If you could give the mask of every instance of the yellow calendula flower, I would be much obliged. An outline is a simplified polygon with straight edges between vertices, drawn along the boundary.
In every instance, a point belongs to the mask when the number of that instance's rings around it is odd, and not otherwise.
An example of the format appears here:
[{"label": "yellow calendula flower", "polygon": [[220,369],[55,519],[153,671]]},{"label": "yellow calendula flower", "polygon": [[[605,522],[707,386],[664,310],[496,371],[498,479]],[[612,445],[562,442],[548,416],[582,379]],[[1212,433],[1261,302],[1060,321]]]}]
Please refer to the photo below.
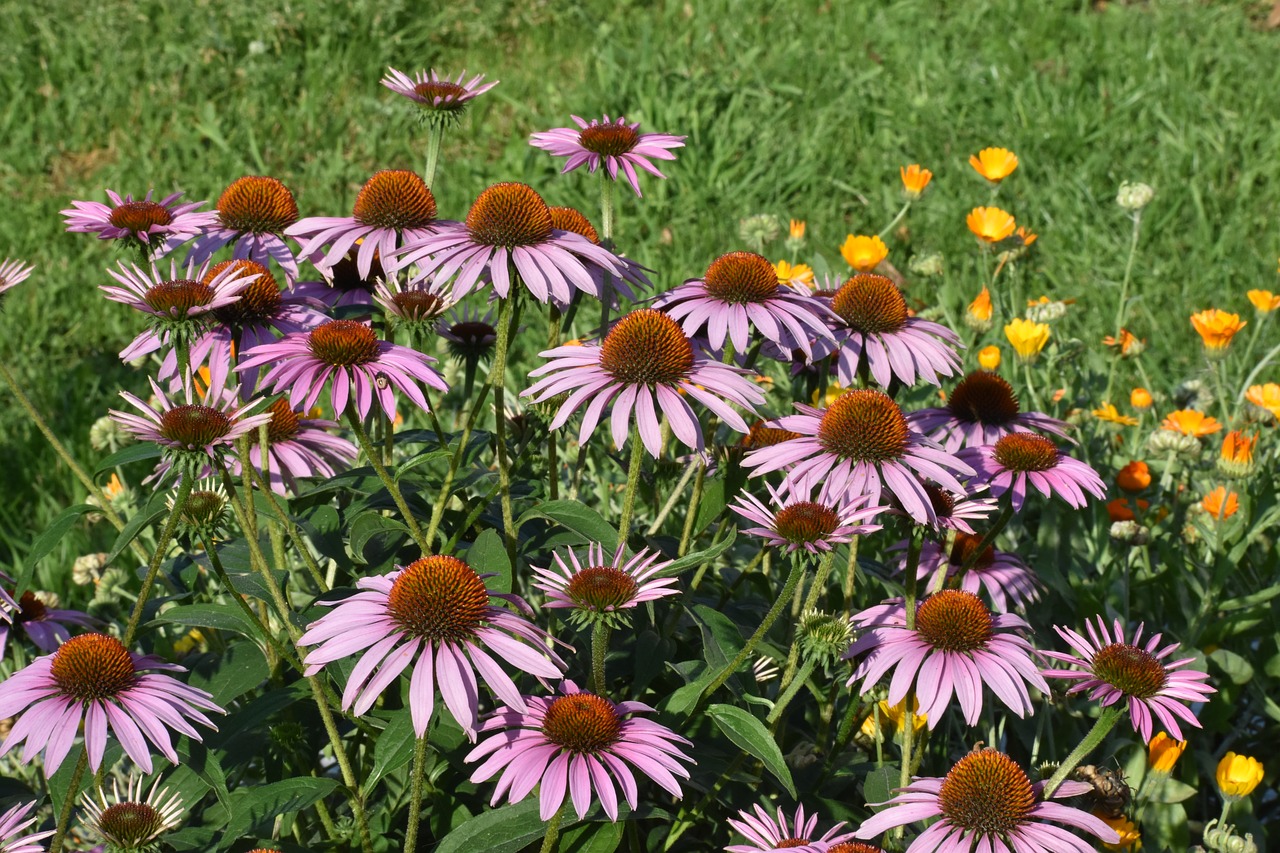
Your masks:
[{"label": "yellow calendula flower", "polygon": [[775,263],[775,269],[779,283],[797,289],[802,289],[806,292],[811,292],[814,286],[814,272],[809,266],[802,264],[791,264],[783,259]]},{"label": "yellow calendula flower", "polygon": [[1249,796],[1262,780],[1264,775],[1264,765],[1255,758],[1241,755],[1228,751],[1219,762],[1215,774],[1218,787],[1224,797],[1238,799]]},{"label": "yellow calendula flower", "polygon": [[1222,356],[1232,339],[1248,322],[1241,320],[1238,314],[1233,314],[1217,309],[1207,309],[1191,316],[1190,322],[1202,338],[1207,353],[1211,356]]},{"label": "yellow calendula flower", "polygon": [[999,347],[994,345],[990,345],[979,351],[978,356],[979,365],[984,369],[990,371],[994,371],[999,368],[1002,359]]},{"label": "yellow calendula flower", "polygon": [[1110,403],[1106,403],[1101,407],[1092,411],[1093,416],[1099,420],[1123,426],[1136,426],[1140,422],[1137,418],[1121,414],[1115,405]]},{"label": "yellow calendula flower", "polygon": [[1166,416],[1161,425],[1161,429],[1180,433],[1186,435],[1201,437],[1221,431],[1222,425],[1214,418],[1196,410],[1189,409],[1175,411]]},{"label": "yellow calendula flower", "polygon": [[[891,707],[886,700],[881,700],[878,704],[881,730],[877,730],[876,723],[876,716],[874,712],[868,716],[861,726],[861,732],[867,737],[874,740],[897,731],[901,728],[905,714],[905,700]],[[913,734],[918,734],[927,724],[927,716],[918,713],[919,700],[914,700],[913,705],[914,710],[912,721]]]},{"label": "yellow calendula flower", "polygon": [[1130,398],[1130,403],[1136,409],[1145,410],[1153,406],[1154,400],[1151,394],[1147,389],[1140,387],[1136,387],[1131,391]]},{"label": "yellow calendula flower", "polygon": [[918,164],[912,164],[899,169],[906,196],[913,200],[920,198],[932,177],[932,171],[924,169]]},{"label": "yellow calendula flower", "polygon": [[802,220],[791,219],[789,223],[789,235],[792,240],[797,241],[801,241],[805,238],[806,222]]},{"label": "yellow calendula flower", "polygon": [[1162,730],[1152,738],[1148,745],[1149,764],[1152,772],[1160,775],[1167,776],[1171,773],[1175,764],[1186,748],[1187,744],[1186,740],[1176,740]]},{"label": "yellow calendula flower", "polygon": [[197,629],[192,629],[185,635],[173,643],[174,652],[181,656],[184,656],[202,647],[205,642],[205,636]]},{"label": "yellow calendula flower", "polygon": [[1258,312],[1265,314],[1274,311],[1280,307],[1280,295],[1278,295],[1266,290],[1255,289],[1247,291],[1247,296]]},{"label": "yellow calendula flower", "polygon": [[1046,324],[1033,322],[1022,318],[1016,318],[1004,327],[1005,334],[1017,353],[1020,359],[1026,363],[1030,363],[1035,361],[1050,339],[1051,333],[1050,327]]},{"label": "yellow calendula flower", "polygon": [[830,406],[845,392],[846,388],[838,383],[832,382],[827,388],[824,396],[820,390],[815,390],[811,397],[812,404],[816,407],[824,408]]},{"label": "yellow calendula flower", "polygon": [[840,249],[842,255],[848,264],[859,272],[869,272],[888,256],[888,248],[879,236],[854,235],[849,234]]},{"label": "yellow calendula flower", "polygon": [[1225,520],[1238,512],[1239,504],[1237,492],[1228,492],[1225,486],[1219,486],[1204,496],[1201,505],[1206,513],[1218,520]]},{"label": "yellow calendula flower", "polygon": [[977,154],[970,157],[969,163],[982,177],[994,183],[1000,182],[1017,168],[1019,160],[1013,152],[1003,148],[992,147],[984,149]]},{"label": "yellow calendula flower", "polygon": [[1280,420],[1280,384],[1272,383],[1250,386],[1246,392],[1246,399],[1254,405],[1269,412],[1274,417]]},{"label": "yellow calendula flower", "polygon": [[1005,239],[1014,233],[1016,225],[1014,217],[1006,211],[996,207],[976,207],[967,216],[966,223],[973,234],[985,243],[995,243]]},{"label": "yellow calendula flower", "polygon": [[1107,850],[1115,851],[1138,850],[1142,848],[1141,836],[1136,824],[1125,816],[1114,817],[1096,810],[1091,814],[1105,823],[1119,835],[1118,841],[1113,843],[1104,842],[1103,847]]}]

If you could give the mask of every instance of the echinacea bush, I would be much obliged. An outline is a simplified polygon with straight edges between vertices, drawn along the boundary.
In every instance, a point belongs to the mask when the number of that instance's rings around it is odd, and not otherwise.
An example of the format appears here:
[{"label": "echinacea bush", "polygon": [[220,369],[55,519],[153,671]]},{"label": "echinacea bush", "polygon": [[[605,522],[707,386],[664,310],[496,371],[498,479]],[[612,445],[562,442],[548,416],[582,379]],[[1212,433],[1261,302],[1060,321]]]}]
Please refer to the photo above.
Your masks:
[{"label": "echinacea bush", "polygon": [[[138,335],[119,355],[138,375],[105,426],[123,446],[86,470],[48,433],[89,494],[40,538],[45,554],[79,517],[96,512],[119,532],[110,550],[77,566],[76,581],[95,586],[88,613],[31,589],[35,559],[0,581],[2,764],[20,803],[0,816],[0,851],[135,850],[735,851],[1091,851],[1099,848],[1261,850],[1278,804],[1256,752],[1280,724],[1255,663],[1277,678],[1276,419],[1270,292],[1250,291],[1254,321],[1213,307],[1189,319],[1205,344],[1199,385],[1163,390],[1147,375],[1126,322],[1144,209],[1159,197],[1126,184],[1119,201],[1134,236],[1103,371],[1084,366],[1071,300],[1027,299],[1038,237],[996,202],[1022,171],[1013,151],[987,147],[968,161],[986,183],[950,221],[974,236],[971,256],[948,261],[966,277],[925,285],[947,266],[901,247],[895,229],[928,200],[935,172],[913,163],[899,168],[903,204],[882,229],[820,250],[793,219],[776,261],[782,210],[724,225],[724,251],[697,270],[650,269],[614,205],[645,203],[639,180],[699,181],[678,160],[689,139],[609,116],[531,135],[531,145],[565,161],[555,182],[495,182],[465,211],[439,211],[431,187],[459,164],[441,161],[441,139],[466,122],[466,107],[498,85],[482,76],[389,70],[382,83],[422,119],[425,173],[386,163],[356,191],[351,216],[302,215],[295,190],[275,177],[244,175],[229,184],[214,207],[107,192],[110,203],[71,201],[66,228],[114,242],[134,259],[104,270],[104,295],[137,311]],[[597,181],[600,212],[552,206],[564,181]],[[0,268],[0,294],[41,272],[9,259]],[[3,375],[29,417],[46,424],[8,372]]]}]

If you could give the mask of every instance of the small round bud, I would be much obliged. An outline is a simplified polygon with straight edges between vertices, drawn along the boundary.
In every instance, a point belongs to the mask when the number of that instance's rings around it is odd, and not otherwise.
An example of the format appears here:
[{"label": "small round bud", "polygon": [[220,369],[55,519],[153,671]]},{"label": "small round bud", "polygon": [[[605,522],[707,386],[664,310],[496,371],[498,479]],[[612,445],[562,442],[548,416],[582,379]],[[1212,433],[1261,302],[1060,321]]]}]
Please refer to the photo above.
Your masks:
[{"label": "small round bud", "polygon": [[104,551],[99,553],[83,555],[74,560],[72,571],[72,579],[75,584],[83,586],[96,581],[100,578],[104,567],[107,555]]},{"label": "small round bud", "polygon": [[1202,448],[1198,440],[1193,436],[1167,430],[1160,429],[1153,432],[1148,439],[1146,445],[1150,455],[1161,457],[1166,457],[1171,453],[1178,457],[1193,459],[1200,455]]},{"label": "small round bud", "polygon": [[90,428],[89,437],[91,447],[97,452],[114,452],[133,441],[132,435],[113,419],[109,416],[105,415],[96,420]]},{"label": "small round bud", "polygon": [[1116,203],[1121,207],[1130,211],[1140,211],[1152,201],[1155,191],[1150,185],[1139,182],[1122,182],[1116,198]]},{"label": "small round bud", "polygon": [[941,276],[945,272],[944,257],[940,252],[930,251],[913,255],[908,262],[908,270],[915,275],[927,277]]},{"label": "small round bud", "polygon": [[1135,521],[1128,520],[1115,522],[1111,526],[1109,532],[1110,538],[1118,544],[1133,546],[1139,546],[1146,545],[1149,541],[1149,528],[1139,524]]},{"label": "small round bud", "polygon": [[835,662],[848,649],[852,639],[851,626],[846,618],[818,610],[810,610],[801,615],[799,626],[799,633],[803,652],[821,665],[827,666]]},{"label": "small round bud", "polygon": [[776,239],[780,232],[781,227],[778,217],[772,214],[755,214],[739,221],[739,238],[749,246],[756,247],[756,251],[761,251],[765,245]]}]

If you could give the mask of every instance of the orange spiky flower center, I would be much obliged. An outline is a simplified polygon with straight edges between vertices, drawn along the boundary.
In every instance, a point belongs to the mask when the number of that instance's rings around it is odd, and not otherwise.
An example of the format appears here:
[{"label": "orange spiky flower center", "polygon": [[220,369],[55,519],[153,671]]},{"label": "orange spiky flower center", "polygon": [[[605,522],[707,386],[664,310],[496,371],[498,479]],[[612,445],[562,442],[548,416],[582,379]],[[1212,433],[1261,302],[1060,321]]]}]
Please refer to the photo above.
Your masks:
[{"label": "orange spiky flower center", "polygon": [[63,695],[83,702],[87,702],[112,698],[131,687],[137,679],[135,666],[127,649],[115,638],[95,633],[75,636],[62,644],[54,654],[50,669],[51,677]]},{"label": "orange spiky flower center", "polygon": [[260,263],[246,259],[236,259],[221,262],[211,267],[203,278],[204,283],[211,284],[217,276],[230,269],[234,278],[241,278],[257,275],[257,279],[240,291],[238,301],[214,311],[215,318],[228,325],[242,326],[262,323],[274,317],[282,305],[282,298],[277,280],[267,267]]},{"label": "orange spiky flower center", "polygon": [[472,638],[482,622],[489,604],[489,593],[482,580],[466,562],[449,556],[429,556],[413,562],[399,573],[388,596],[388,613],[406,632],[434,643],[462,643]]},{"label": "orange spiky flower center", "polygon": [[1009,470],[1020,472],[1045,471],[1055,467],[1059,460],[1059,451],[1056,445],[1046,437],[1030,433],[1011,433],[1000,438],[994,446],[994,457],[999,464]]},{"label": "orange spiky flower center", "polygon": [[554,206],[549,208],[553,228],[578,234],[595,244],[600,244],[599,233],[583,213],[574,208],[565,206]]},{"label": "orange spiky flower center", "polygon": [[779,290],[778,276],[775,268],[766,258],[751,252],[739,251],[725,254],[714,260],[709,266],[704,276],[705,287],[708,294],[714,298],[729,303],[741,304],[762,302],[775,294]]},{"label": "orange spiky flower center", "polygon": [[938,795],[941,812],[952,824],[976,834],[1003,837],[1023,824],[1036,805],[1036,795],[1032,784],[1024,771],[1009,757],[994,749],[984,749],[969,753],[958,761],[944,779]]},{"label": "orange spiky flower center", "polygon": [[566,585],[566,593],[571,600],[580,607],[595,611],[609,611],[619,608],[633,600],[638,591],[638,585],[631,575],[613,566],[591,566],[575,573]]},{"label": "orange spiky flower center", "polygon": [[604,156],[621,156],[633,150],[638,143],[640,138],[638,132],[626,124],[609,123],[592,124],[579,131],[579,142],[587,151]]},{"label": "orange spiky flower center", "polygon": [[190,309],[207,305],[211,302],[215,295],[212,287],[199,281],[182,279],[163,281],[148,288],[142,299],[152,310],[174,317],[186,317]]},{"label": "orange spiky flower center", "polygon": [[826,853],[884,853],[883,849],[874,845],[857,842],[844,842],[828,848]]},{"label": "orange spiky flower center", "polygon": [[208,406],[188,404],[174,407],[161,415],[158,430],[163,437],[188,449],[206,447],[215,443],[228,434],[232,425],[231,419],[225,412]]},{"label": "orange spiky flower center", "polygon": [[924,488],[935,514],[939,518],[950,518],[956,509],[956,500],[955,496],[933,483],[925,483]]},{"label": "orange spiky flower center", "polygon": [[504,182],[490,186],[479,195],[469,211],[465,223],[473,240],[484,245],[509,248],[538,245],[552,238],[553,223],[550,210],[540,195],[528,185],[517,182]]},{"label": "orange spiky flower center", "polygon": [[947,403],[947,408],[961,421],[993,426],[1002,426],[1013,422],[1020,412],[1019,401],[1010,384],[996,373],[985,371],[973,371],[955,386]]},{"label": "orange spiky flower center", "polygon": [[[977,551],[983,537],[966,533],[958,530],[950,550],[949,561],[955,565],[964,565]],[[995,555],[995,549],[993,545],[988,545],[981,552],[973,564],[973,568],[985,568],[990,566],[994,563]]]},{"label": "orange spiky flower center", "polygon": [[299,211],[293,194],[283,183],[273,177],[245,176],[234,181],[223,191],[216,204],[220,220],[225,227],[236,231],[257,234],[278,234],[299,220]]},{"label": "orange spiky flower center", "polygon": [[126,202],[114,208],[109,216],[109,223],[118,228],[123,228],[133,232],[147,232],[151,226],[163,226],[171,224],[173,217],[169,210],[159,203],[144,200]]},{"label": "orange spiky flower center", "polygon": [[391,300],[402,316],[409,320],[420,321],[429,320],[441,314],[447,304],[441,296],[425,290],[405,290],[394,294]]},{"label": "orange spiky flower center", "polygon": [[561,696],[552,701],[545,714],[542,729],[543,734],[553,743],[575,753],[595,753],[606,750],[619,740],[622,722],[621,716],[610,701],[594,694],[582,692]]},{"label": "orange spiky flower center", "polygon": [[465,107],[466,88],[459,84],[445,80],[428,80],[414,85],[413,89],[414,93],[427,102],[424,106],[444,110],[459,110]]},{"label": "orange spiky flower center", "polygon": [[823,504],[806,501],[800,501],[789,504],[775,514],[774,521],[775,531],[790,543],[799,544],[819,542],[832,534],[839,527],[839,517],[833,509]]},{"label": "orange spiky flower center", "polygon": [[352,320],[331,320],[317,327],[309,333],[308,346],[313,355],[325,363],[334,366],[349,366],[366,364],[376,360],[379,352],[379,341],[372,329],[360,322]]},{"label": "orange spiky flower center", "polygon": [[694,354],[692,346],[677,322],[662,312],[652,309],[641,309],[631,313],[618,322],[605,338],[601,347],[600,363],[603,369],[620,382],[631,385],[673,385],[687,377],[694,364]]},{"label": "orange spiky flower center", "polygon": [[807,846],[811,840],[795,837],[791,837],[781,841],[776,845],[776,849],[793,849]]},{"label": "orange spiky flower center", "polygon": [[832,297],[832,310],[853,330],[865,333],[880,334],[896,332],[904,326],[909,316],[907,304],[898,287],[889,278],[875,274],[867,273],[853,276]]},{"label": "orange spiky flower center", "polygon": [[363,225],[401,230],[425,228],[435,222],[437,211],[434,196],[422,178],[414,172],[406,170],[383,170],[374,174],[359,191],[353,210],[353,217]]},{"label": "orange spiky flower center", "polygon": [[1126,643],[1112,643],[1098,650],[1092,658],[1091,667],[1094,675],[1128,695],[1144,700],[1157,695],[1167,682],[1167,673],[1165,668],[1155,656],[1140,647]]},{"label": "orange spiky flower center", "polygon": [[801,437],[799,433],[784,429],[767,426],[764,421],[756,421],[750,428],[742,443],[749,449],[754,449],[771,446]]},{"label": "orange spiky flower center", "polygon": [[822,416],[818,429],[818,441],[823,448],[845,459],[864,462],[884,462],[901,458],[907,448],[909,433],[908,424],[897,404],[883,392],[872,389],[856,389],[847,391],[834,401]]},{"label": "orange spiky flower center", "polygon": [[268,426],[268,441],[272,444],[290,440],[297,436],[300,426],[300,416],[289,404],[287,397],[281,397],[272,402],[265,410],[272,416]]},{"label": "orange spiky flower center", "polygon": [[936,649],[954,652],[967,652],[985,647],[993,632],[993,621],[990,611],[977,595],[966,591],[947,589],[930,596],[918,606],[916,616],[916,630],[924,640]]}]

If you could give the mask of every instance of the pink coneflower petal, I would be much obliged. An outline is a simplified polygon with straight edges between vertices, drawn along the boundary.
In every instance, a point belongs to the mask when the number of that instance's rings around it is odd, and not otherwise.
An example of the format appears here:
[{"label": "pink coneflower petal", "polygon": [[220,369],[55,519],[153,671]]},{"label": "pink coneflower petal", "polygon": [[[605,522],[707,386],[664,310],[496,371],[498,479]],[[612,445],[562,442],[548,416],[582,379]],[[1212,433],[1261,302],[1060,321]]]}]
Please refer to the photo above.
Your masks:
[{"label": "pink coneflower petal", "polygon": [[627,559],[624,546],[619,546],[612,558],[606,558],[603,546],[593,542],[588,548],[586,564],[580,562],[575,551],[568,549],[568,562],[557,552],[553,553],[554,565],[546,568],[532,567],[537,579],[533,585],[547,594],[547,608],[575,610],[570,618],[578,617],[588,622],[598,619],[617,621],[622,611],[634,608],[640,603],[678,594],[678,580],[674,577],[663,578],[659,574],[673,562],[660,559],[661,555],[644,549]]},{"label": "pink coneflower petal", "polygon": [[794,849],[809,853],[824,853],[830,847],[850,841],[855,837],[853,832],[840,832],[846,825],[844,821],[838,822],[819,837],[815,837],[818,820],[817,814],[807,816],[803,805],[798,806],[793,817],[789,821],[781,806],[776,811],[776,817],[769,814],[761,805],[757,804],[750,810],[740,810],[737,819],[730,818],[725,821],[751,843],[743,845],[731,845],[724,848],[727,853],[769,853],[784,849]]},{"label": "pink coneflower petal", "polygon": [[975,468],[975,480],[990,486],[991,494],[997,498],[1008,492],[1014,511],[1021,510],[1028,493],[1028,483],[1046,498],[1057,496],[1074,508],[1083,508],[1088,502],[1087,493],[1097,499],[1103,498],[1107,489],[1095,470],[1086,464],[1063,454],[1050,438],[1030,432],[1011,432],[998,439],[993,445],[965,448],[956,455]]},{"label": "pink coneflower petal", "polygon": [[443,121],[452,121],[457,119],[473,99],[495,87],[499,81],[483,83],[484,75],[478,74],[468,79],[464,70],[454,80],[433,70],[419,71],[412,77],[390,66],[381,83],[390,90],[413,101],[426,113]]},{"label": "pink coneflower petal", "polygon": [[144,249],[151,260],[158,260],[217,223],[217,213],[196,211],[206,202],[176,203],[183,193],[174,193],[158,201],[152,200],[152,191],[148,191],[144,198],[135,200],[132,195],[121,196],[111,190],[106,190],[110,204],[88,201],[72,201],[72,207],[60,212],[66,219],[66,231],[76,233],[93,233],[103,240],[129,240]]},{"label": "pink coneflower petal", "polygon": [[980,370],[969,374],[954,387],[944,407],[918,410],[906,415],[912,426],[939,442],[950,453],[964,448],[995,444],[1001,437],[1012,432],[1047,432],[1068,439],[1066,423],[1038,412],[1021,412],[1017,396],[1007,381],[996,373]]},{"label": "pink coneflower petal", "polygon": [[571,116],[578,128],[559,128],[532,134],[530,144],[555,156],[567,158],[561,173],[566,173],[584,165],[593,173],[603,165],[610,178],[616,180],[620,170],[637,196],[642,196],[636,171],[637,167],[659,178],[666,177],[651,160],[675,160],[672,150],[684,146],[685,137],[659,133],[639,133],[639,123],[629,123],[621,116],[613,121],[606,115],[601,119],[588,121],[576,116]]},{"label": "pink coneflower petal", "polygon": [[38,819],[30,814],[37,804],[33,801],[28,803],[15,805],[0,816],[0,849],[6,853],[43,853],[45,847],[40,842],[56,833],[54,829],[41,832],[27,832]]},{"label": "pink coneflower petal", "polygon": [[881,524],[868,523],[886,509],[879,506],[868,506],[868,499],[863,496],[850,499],[822,500],[812,495],[812,488],[793,484],[779,490],[767,485],[774,508],[767,506],[753,495],[744,492],[731,507],[738,515],[759,526],[745,529],[741,532],[763,538],[767,544],[782,548],[789,553],[802,549],[813,554],[828,552],[837,545],[849,543],[855,537],[881,529]]}]

